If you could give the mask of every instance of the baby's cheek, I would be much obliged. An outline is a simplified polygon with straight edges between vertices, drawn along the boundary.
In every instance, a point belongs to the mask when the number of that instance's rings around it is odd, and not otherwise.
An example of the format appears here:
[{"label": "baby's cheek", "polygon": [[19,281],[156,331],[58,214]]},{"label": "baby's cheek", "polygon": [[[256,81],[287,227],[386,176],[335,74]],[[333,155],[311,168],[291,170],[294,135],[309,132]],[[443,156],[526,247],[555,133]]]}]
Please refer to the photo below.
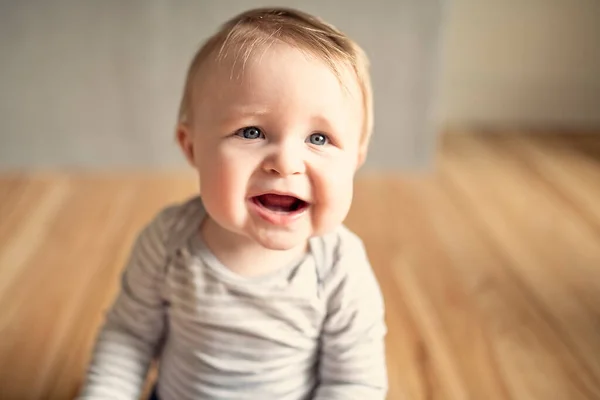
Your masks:
[{"label": "baby's cheek", "polygon": [[351,191],[354,172],[352,168],[349,164],[346,159],[342,159],[337,162],[333,163],[327,168],[326,173],[327,185],[333,196],[338,197],[342,197],[348,194],[347,192]]},{"label": "baby's cheek", "polygon": [[[223,218],[232,219],[232,208],[236,198],[239,197],[239,184],[237,180],[234,166],[226,160],[213,156],[203,167],[201,173],[201,191],[206,207],[211,209],[213,213],[218,214]],[[214,218],[219,218],[215,214]]]},{"label": "baby's cheek", "polygon": [[323,229],[331,229],[338,225],[345,217],[350,207],[352,197],[353,185],[353,176],[352,172],[342,166],[337,167],[332,165],[319,177],[317,190],[321,205],[317,218],[319,223]]}]

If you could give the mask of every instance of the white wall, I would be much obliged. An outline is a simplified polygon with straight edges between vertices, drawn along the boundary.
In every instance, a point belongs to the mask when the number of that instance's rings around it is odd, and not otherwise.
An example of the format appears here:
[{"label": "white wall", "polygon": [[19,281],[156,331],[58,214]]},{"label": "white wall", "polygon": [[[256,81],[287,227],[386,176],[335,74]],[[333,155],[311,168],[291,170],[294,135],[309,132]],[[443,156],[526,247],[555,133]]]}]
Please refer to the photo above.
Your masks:
[{"label": "white wall", "polygon": [[171,168],[184,166],[183,158],[174,144],[173,133],[177,108],[187,66],[197,47],[227,19],[247,8],[274,4],[297,7],[322,16],[348,33],[364,47],[371,58],[376,107],[375,132],[366,168],[389,169],[412,168],[426,165],[433,152],[434,136],[432,112],[432,76],[437,69],[439,34],[443,0],[128,0],[34,0],[0,1],[0,168]]},{"label": "white wall", "polygon": [[479,124],[495,126],[515,126],[589,128],[600,128],[600,0],[452,0],[445,33],[445,61],[443,67],[440,107],[440,122],[456,126]]}]

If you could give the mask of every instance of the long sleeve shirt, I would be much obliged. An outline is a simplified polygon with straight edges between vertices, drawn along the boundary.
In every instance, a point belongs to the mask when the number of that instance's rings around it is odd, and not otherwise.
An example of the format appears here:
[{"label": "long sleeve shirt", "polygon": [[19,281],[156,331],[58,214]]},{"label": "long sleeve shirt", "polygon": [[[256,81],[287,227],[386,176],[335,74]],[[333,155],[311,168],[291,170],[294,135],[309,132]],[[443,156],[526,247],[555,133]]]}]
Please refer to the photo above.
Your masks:
[{"label": "long sleeve shirt", "polygon": [[342,225],[332,233],[310,239],[308,252],[303,258],[270,274],[254,278],[242,277],[221,264],[202,241],[198,229],[206,213],[199,196],[164,208],[139,233],[123,272],[119,292],[98,335],[85,381],[78,398],[82,400],[113,399],[133,400],[139,398],[151,361],[157,357],[159,367],[157,391],[161,400],[207,399],[350,400],[383,400],[388,392],[384,340],[386,329],[384,318],[384,302],[361,239]]}]

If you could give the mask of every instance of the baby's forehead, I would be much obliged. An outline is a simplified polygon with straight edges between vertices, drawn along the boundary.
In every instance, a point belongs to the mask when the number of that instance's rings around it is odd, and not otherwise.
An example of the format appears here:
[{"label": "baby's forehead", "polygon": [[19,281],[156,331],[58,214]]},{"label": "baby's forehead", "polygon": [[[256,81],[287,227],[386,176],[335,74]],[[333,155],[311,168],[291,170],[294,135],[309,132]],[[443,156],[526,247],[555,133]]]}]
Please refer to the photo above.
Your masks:
[{"label": "baby's forehead", "polygon": [[328,65],[314,56],[290,46],[279,47],[271,46],[267,49],[255,50],[248,58],[230,57],[213,62],[210,68],[206,68],[204,76],[200,79],[191,105],[199,119],[225,125],[237,122],[245,118],[259,118],[264,122],[280,118],[291,124],[325,121],[337,130],[344,131],[353,130],[360,126],[363,113],[362,97],[358,83],[354,81],[348,70],[340,79]]},{"label": "baby's forehead", "polygon": [[[293,72],[301,73],[309,69],[321,76],[328,75],[346,95],[353,97],[360,97],[360,84],[357,76],[351,65],[343,60],[337,60],[333,58],[325,58],[320,54],[298,45],[279,41],[266,44],[241,43],[232,45],[208,56],[206,61],[199,69],[195,85],[198,97],[213,96],[215,91],[223,91],[226,86],[251,87],[258,80],[263,81],[270,77],[272,85],[285,85],[289,82],[279,82],[275,80],[281,70],[290,70],[288,76],[291,80],[295,78]],[[315,92],[320,88],[315,87]]]}]

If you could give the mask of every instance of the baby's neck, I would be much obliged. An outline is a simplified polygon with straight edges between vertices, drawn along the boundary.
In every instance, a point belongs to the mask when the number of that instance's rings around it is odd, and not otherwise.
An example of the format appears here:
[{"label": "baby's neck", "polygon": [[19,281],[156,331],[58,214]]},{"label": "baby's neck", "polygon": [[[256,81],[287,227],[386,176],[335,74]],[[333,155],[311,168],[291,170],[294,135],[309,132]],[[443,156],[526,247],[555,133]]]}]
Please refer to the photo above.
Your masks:
[{"label": "baby's neck", "polygon": [[308,242],[302,245],[292,249],[280,251],[268,249],[262,246],[251,239],[241,235],[236,234],[225,229],[220,226],[209,217],[208,217],[201,226],[200,233],[205,244],[222,264],[240,276],[251,277],[267,274],[288,265],[307,251]]}]

